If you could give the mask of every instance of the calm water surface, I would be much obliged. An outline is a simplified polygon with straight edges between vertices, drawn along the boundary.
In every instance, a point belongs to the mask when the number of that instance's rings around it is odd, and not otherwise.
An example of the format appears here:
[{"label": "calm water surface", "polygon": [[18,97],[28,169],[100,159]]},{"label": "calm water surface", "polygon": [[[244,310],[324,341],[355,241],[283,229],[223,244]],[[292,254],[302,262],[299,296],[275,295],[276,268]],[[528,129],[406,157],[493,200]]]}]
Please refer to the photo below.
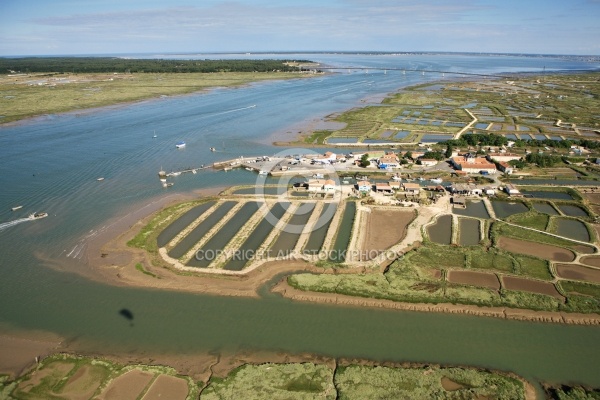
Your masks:
[{"label": "calm water surface", "polygon": [[[37,256],[59,263],[68,262],[85,271],[86,238],[96,236],[110,218],[122,217],[169,193],[188,193],[196,189],[254,183],[256,175],[242,169],[226,172],[206,170],[173,178],[175,186],[165,191],[159,184],[157,172],[197,166],[240,156],[257,156],[279,152],[270,144],[274,134],[299,131],[305,123],[348,109],[407,85],[439,79],[439,74],[392,71],[347,71],[340,68],[341,73],[313,78],[254,84],[235,89],[218,89],[202,94],[168,98],[100,110],[42,117],[19,125],[0,127],[0,269],[3,275],[0,284],[0,325],[13,328],[52,331],[76,341],[87,351],[164,352],[185,353],[247,349],[317,353],[331,356],[360,357],[377,360],[414,361],[473,365],[513,371],[529,378],[600,385],[600,328],[552,325],[460,316],[294,303],[266,293],[262,299],[242,299],[115,287],[95,283],[75,275],[57,272],[45,266]],[[440,55],[382,56],[317,54],[313,55],[276,55],[272,57],[313,59],[330,65],[492,73],[523,71],[594,69],[597,65],[558,59]],[[38,210],[51,214],[43,220],[5,225]],[[120,309],[129,308],[134,316],[133,327],[118,314]],[[175,150],[175,142],[186,140],[187,149]],[[230,58],[248,57],[263,58],[267,55],[234,56]],[[22,210],[10,212],[15,205],[24,205]]]}]

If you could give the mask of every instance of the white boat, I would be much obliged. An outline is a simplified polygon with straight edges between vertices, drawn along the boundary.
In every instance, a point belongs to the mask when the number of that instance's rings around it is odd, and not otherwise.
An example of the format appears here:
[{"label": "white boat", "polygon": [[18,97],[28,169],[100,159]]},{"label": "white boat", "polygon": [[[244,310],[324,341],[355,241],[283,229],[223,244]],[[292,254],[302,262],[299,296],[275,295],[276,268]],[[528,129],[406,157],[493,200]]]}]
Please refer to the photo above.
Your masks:
[{"label": "white boat", "polygon": [[399,176],[396,175],[392,177],[392,180],[395,181],[402,181],[402,178]]},{"label": "white boat", "polygon": [[430,180],[432,181],[431,182],[438,184],[440,184],[444,181],[440,178],[434,178]]},{"label": "white boat", "polygon": [[210,151],[213,152],[217,151],[216,150],[215,147],[210,147]]},{"label": "white boat", "polygon": [[193,174],[197,174],[197,170],[195,169],[193,169],[192,172]]},{"label": "white boat", "polygon": [[102,177],[97,178],[97,181],[102,181],[106,178]]},{"label": "white boat", "polygon": [[253,171],[253,169],[249,167],[245,167],[246,170],[249,171]]},{"label": "white boat", "polygon": [[186,145],[187,144],[183,141],[180,142],[176,144],[176,148],[180,149],[185,147]]},{"label": "white boat", "polygon": [[39,212],[41,213],[33,213],[28,216],[28,217],[30,220],[34,220],[44,218],[48,216],[48,214],[44,212]]},{"label": "white boat", "polygon": [[222,169],[225,171],[229,171],[233,169],[230,167],[226,167]]},{"label": "white boat", "polygon": [[154,133],[153,138],[157,138],[157,136],[155,132]]},{"label": "white boat", "polygon": [[324,177],[324,175],[319,173],[317,173],[313,175],[313,178],[318,179],[323,179]]},{"label": "white boat", "polygon": [[15,211],[20,209],[24,206],[20,205],[18,206],[10,208],[12,209],[10,210]]},{"label": "white boat", "polygon": [[177,171],[179,172],[172,172],[172,176],[177,176],[181,175],[181,172]]},{"label": "white boat", "polygon": [[259,173],[259,175],[268,175],[269,172],[268,171],[260,170]]}]

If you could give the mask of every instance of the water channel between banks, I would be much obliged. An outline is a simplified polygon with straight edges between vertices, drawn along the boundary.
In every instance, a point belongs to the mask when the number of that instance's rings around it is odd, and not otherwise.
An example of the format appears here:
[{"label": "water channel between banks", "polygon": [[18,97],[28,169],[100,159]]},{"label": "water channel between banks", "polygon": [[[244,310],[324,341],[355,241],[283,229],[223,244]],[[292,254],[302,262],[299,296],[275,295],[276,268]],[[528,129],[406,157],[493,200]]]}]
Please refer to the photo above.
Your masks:
[{"label": "water channel between banks", "polygon": [[[38,256],[51,260],[54,265],[70,265],[85,272],[88,267],[80,256],[86,238],[96,235],[111,217],[122,216],[169,191],[182,194],[209,187],[254,184],[256,175],[244,170],[226,172],[205,170],[176,177],[174,188],[162,189],[155,174],[163,168],[167,171],[214,162],[232,157],[271,155],[280,150],[271,146],[270,133],[304,130],[314,119],[351,108],[370,96],[393,92],[400,87],[440,79],[436,74],[404,74],[398,73],[340,73],[314,79],[255,84],[239,89],[218,89],[205,94],[168,98],[88,112],[46,116],[29,122],[0,128],[3,170],[0,181],[0,217],[3,222],[19,217],[10,207],[24,205],[22,212],[46,211],[51,215],[43,220],[21,224],[0,232],[2,279],[0,283],[0,324],[16,329],[50,331],[63,335],[74,350],[97,354],[117,353],[132,354],[174,353],[183,355],[248,350],[296,353],[304,352],[337,357],[479,366],[512,371],[527,378],[566,383],[574,382],[600,387],[600,328],[512,321],[462,315],[450,315],[294,302],[269,294],[256,298],[199,295],[100,284],[75,275],[52,270]],[[549,70],[586,69],[586,65],[561,59],[440,55],[389,57],[314,55],[316,59],[339,65],[361,65],[386,67],[411,60],[426,69],[445,70],[451,67],[478,73],[540,69],[545,65]],[[129,322],[118,312],[126,307],[134,318]],[[178,151],[173,144],[185,139],[188,148]]]}]

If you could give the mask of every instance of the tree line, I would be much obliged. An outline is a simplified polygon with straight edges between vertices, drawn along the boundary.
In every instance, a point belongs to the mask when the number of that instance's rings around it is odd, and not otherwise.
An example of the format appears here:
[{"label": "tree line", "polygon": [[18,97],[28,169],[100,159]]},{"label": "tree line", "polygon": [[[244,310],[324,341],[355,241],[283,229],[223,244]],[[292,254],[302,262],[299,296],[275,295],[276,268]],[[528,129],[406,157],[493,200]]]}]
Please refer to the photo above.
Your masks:
[{"label": "tree line", "polygon": [[[455,147],[478,146],[486,147],[487,146],[498,147],[507,145],[509,139],[502,135],[492,133],[488,134],[469,134],[463,135],[458,139],[453,139],[438,143],[444,145]],[[546,139],[542,140],[530,139],[518,139],[513,141],[516,148],[528,146],[533,147],[566,148],[567,149],[574,145],[584,147],[591,150],[600,149],[600,141],[585,139],[576,139],[556,140]]]},{"label": "tree line", "polygon": [[298,72],[299,68],[285,64],[292,61],[303,63],[310,62],[306,60],[178,60],[152,59],[128,59],[112,57],[25,57],[21,58],[0,58],[0,73],[107,73],[205,73],[228,72],[271,72],[275,71],[288,72]]}]

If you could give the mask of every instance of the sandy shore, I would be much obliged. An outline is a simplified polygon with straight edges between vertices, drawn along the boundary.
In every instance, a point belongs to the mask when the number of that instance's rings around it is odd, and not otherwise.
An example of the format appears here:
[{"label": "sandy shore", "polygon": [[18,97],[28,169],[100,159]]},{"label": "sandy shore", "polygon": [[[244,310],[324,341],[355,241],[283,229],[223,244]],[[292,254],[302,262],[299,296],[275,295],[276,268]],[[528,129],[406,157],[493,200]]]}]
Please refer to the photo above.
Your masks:
[{"label": "sandy shore", "polygon": [[49,355],[65,349],[64,339],[52,333],[35,331],[19,332],[9,330],[0,334],[0,374],[6,374],[13,378],[20,375],[34,366],[36,362]]}]

